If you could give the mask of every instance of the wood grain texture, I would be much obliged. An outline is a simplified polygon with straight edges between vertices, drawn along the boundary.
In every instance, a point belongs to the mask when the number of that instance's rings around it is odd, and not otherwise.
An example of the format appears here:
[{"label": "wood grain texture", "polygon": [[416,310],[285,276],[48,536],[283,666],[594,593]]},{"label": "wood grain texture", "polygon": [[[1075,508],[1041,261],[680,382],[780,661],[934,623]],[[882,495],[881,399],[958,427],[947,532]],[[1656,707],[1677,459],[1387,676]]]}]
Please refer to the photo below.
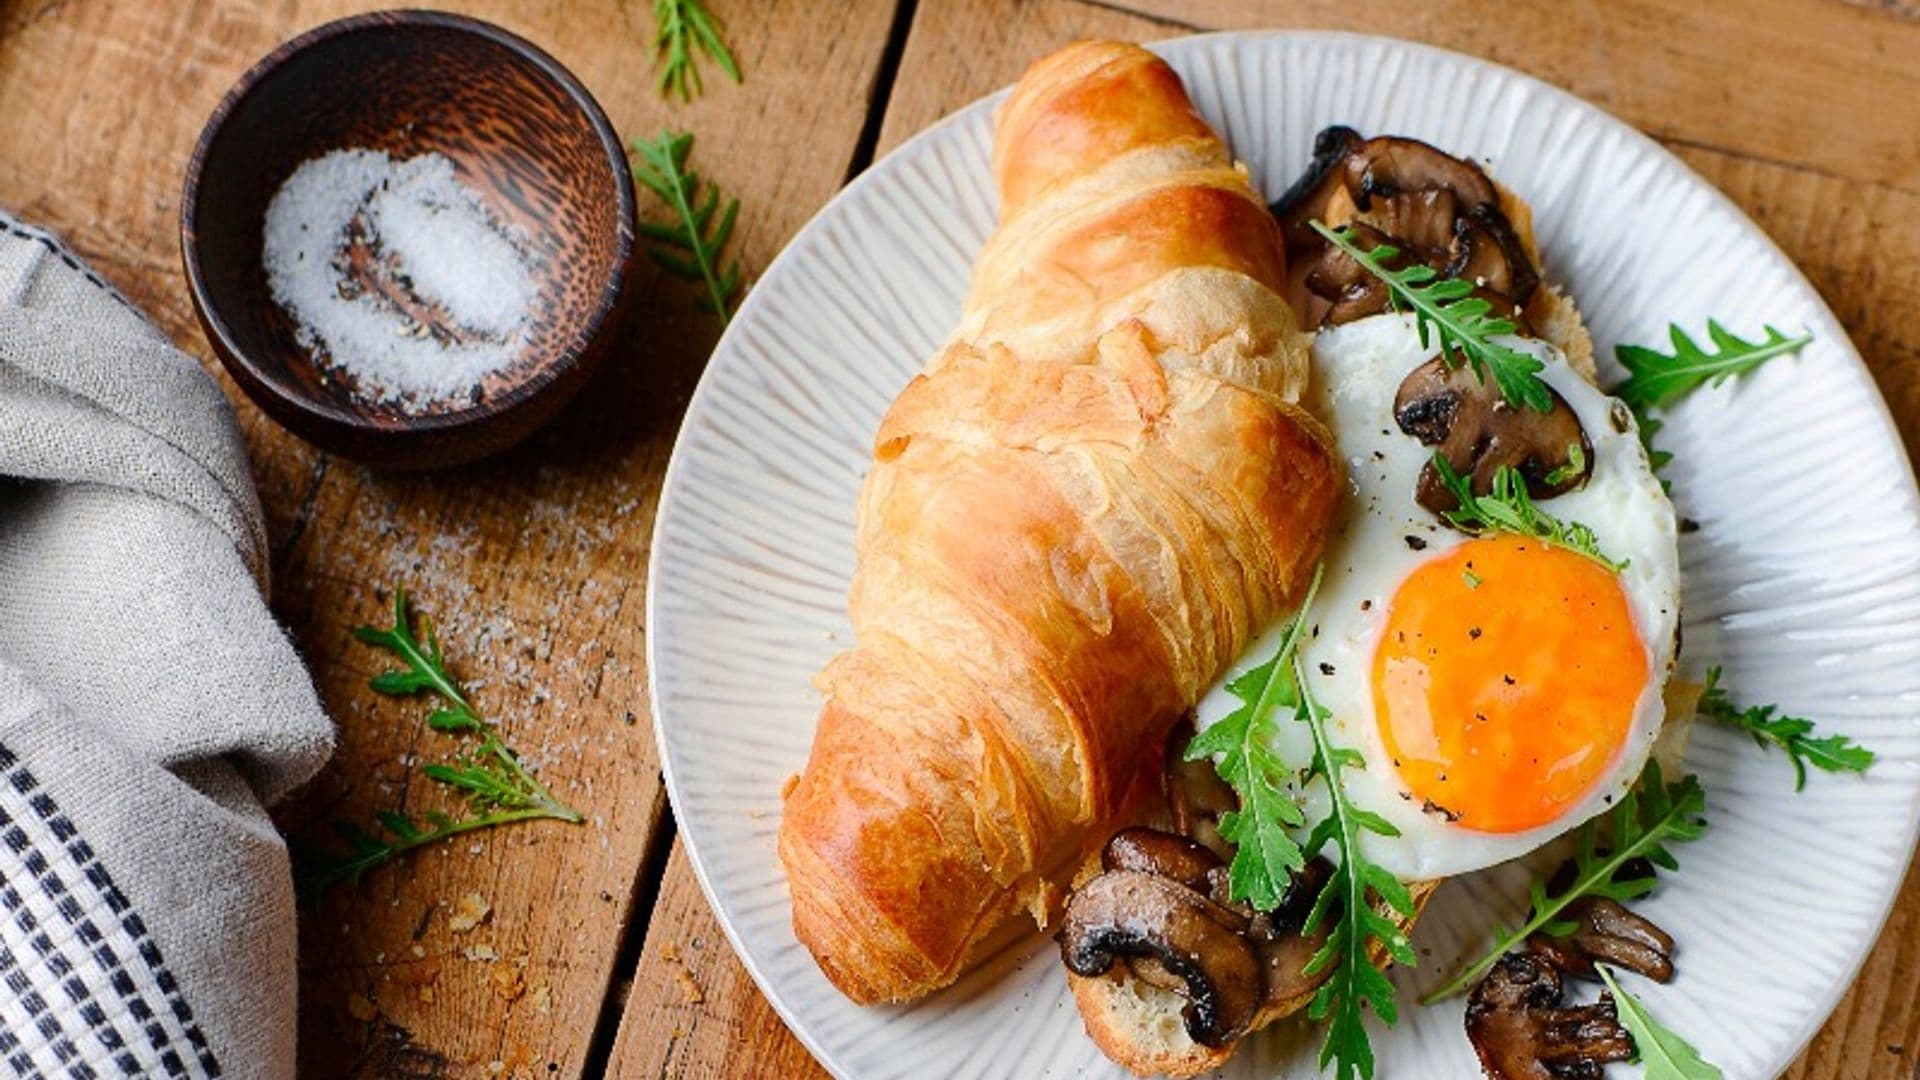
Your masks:
[{"label": "wood grain texture", "polygon": [[[633,912],[665,808],[644,697],[642,601],[651,518],[675,423],[718,331],[687,285],[640,262],[635,320],[582,400],[536,440],[487,465],[429,476],[388,477],[321,455],[278,428],[233,391],[275,541],[275,611],[293,633],[342,732],[338,757],[305,797],[277,816],[297,836],[335,817],[366,822],[377,808],[425,809],[438,797],[410,766],[446,755],[447,739],[424,730],[425,704],[379,700],[364,687],[380,660],[347,631],[382,614],[376,587],[405,583],[444,630],[450,663],[557,792],[589,815],[583,828],[537,822],[426,853],[334,894],[303,922],[302,1074],[317,1076],[581,1075]],[[175,235],[181,171],[202,123],[234,78],[282,39],[331,18],[378,5],[338,0],[180,4],[31,1],[0,11],[0,202],[58,231],[203,362],[210,355],[189,311]],[[895,8],[892,0],[713,2],[748,79],[737,86],[709,68],[707,94],[691,106],[663,101],[653,87],[651,5],[502,0],[448,5],[499,23],[546,47],[595,93],[621,132],[649,134],[669,124],[703,133],[693,158],[703,173],[743,200],[734,249],[754,272],[845,179]],[[469,893],[486,901],[487,919],[463,933],[451,916]]]},{"label": "wood grain texture", "polygon": [[1389,33],[1494,60],[1568,88],[1664,141],[1717,146],[1748,156],[1920,190],[1920,140],[1890,113],[1920,100],[1920,18],[1907,0],[1848,3],[1831,0],[1511,0],[1491,8],[1478,0],[1442,0],[1412,4],[1389,0],[1124,0],[1111,6],[1198,29],[1310,28]]},{"label": "wood grain texture", "polygon": [[[823,1076],[752,985],[722,935],[676,842],[650,912],[664,804],[646,718],[641,611],[649,524],[674,425],[716,333],[686,285],[641,268],[639,312],[600,380],[543,437],[490,465],[429,477],[385,477],[319,454],[238,403],[275,546],[276,611],[294,633],[343,732],[340,757],[304,800],[279,815],[297,833],[331,816],[364,820],[375,807],[432,805],[407,762],[440,753],[420,707],[377,699],[363,688],[378,659],[345,632],[380,615],[376,585],[406,582],[446,629],[452,663],[557,790],[595,818],[580,830],[540,823],[421,857],[333,896],[303,927],[303,1071],[312,1075],[436,1075],[580,1075],[608,992],[619,990],[622,930],[647,926],[609,1071],[618,1076]],[[1658,136],[1747,209],[1815,281],[1866,355],[1910,451],[1920,451],[1920,117],[1920,10],[1907,0],[1511,1],[1491,18],[1470,0],[1125,0],[1123,7],[1072,0],[919,0],[877,141],[883,152],[943,114],[1013,80],[1033,57],[1078,36],[1149,39],[1215,27],[1304,26],[1392,33],[1492,58],[1566,86]],[[174,229],[181,168],[202,121],[234,77],[285,36],[373,4],[326,0],[159,5],[127,0],[0,0],[0,203],[56,229],[188,349],[208,359],[181,281]],[[844,179],[870,112],[895,0],[713,0],[748,78],[738,86],[708,71],[708,94],[690,106],[664,103],[653,91],[648,5],[471,0],[450,4],[531,37],[575,71],[626,133],[685,126],[702,134],[695,162],[744,202],[736,244],[750,271],[762,266]],[[1920,875],[1914,873],[1859,981],[1789,1077],[1912,1077],[1920,1063]],[[458,932],[450,916],[469,893],[487,901],[486,921]]]},{"label": "wood grain texture", "polygon": [[[1920,143],[1911,136],[1920,125],[1920,13],[1898,4],[1771,0],[1756,4],[1659,2],[1561,4],[1547,0],[1501,5],[1497,34],[1461,0],[1409,6],[1386,0],[1271,2],[1263,0],[1169,0],[1117,5],[1070,0],[920,0],[877,143],[882,155],[938,118],[1017,78],[1032,59],[1077,37],[1108,36],[1144,41],[1206,29],[1311,26],[1393,34],[1485,56],[1536,74],[1595,101],[1661,138],[1693,167],[1739,202],[1803,269],[1845,324],[1881,386],[1910,454],[1920,454]],[[721,932],[676,844],[623,1023],[617,1075],[824,1077],[818,1066],[797,1067],[804,1053],[728,950],[717,957],[691,943],[721,941]],[[1788,1077],[1911,1080],[1920,1066],[1920,871],[1914,871],[1858,981]],[[1724,57],[1782,54],[1780,83],[1725,79]],[[674,969],[686,961],[704,1000],[689,1004]],[[1781,51],[1797,35],[1812,46]],[[1866,133],[1880,150],[1861,152]]]},{"label": "wood grain texture", "polygon": [[828,1075],[786,1027],[745,970],[718,925],[694,875],[683,844],[676,840],[666,866],[665,876],[640,960],[608,1073],[615,1077],[772,1077],[801,1080]]}]

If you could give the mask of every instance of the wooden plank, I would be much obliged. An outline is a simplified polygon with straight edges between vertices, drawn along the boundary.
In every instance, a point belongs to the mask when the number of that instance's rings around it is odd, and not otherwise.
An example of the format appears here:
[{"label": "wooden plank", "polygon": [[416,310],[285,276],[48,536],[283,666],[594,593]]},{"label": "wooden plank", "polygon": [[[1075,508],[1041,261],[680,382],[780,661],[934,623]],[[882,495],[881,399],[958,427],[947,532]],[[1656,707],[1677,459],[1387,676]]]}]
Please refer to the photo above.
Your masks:
[{"label": "wooden plank", "polygon": [[940,118],[986,94],[1016,81],[1030,63],[1054,48],[1080,38],[1103,37],[1142,42],[1188,33],[1188,27],[1175,21],[1130,14],[1107,6],[1064,0],[1019,3],[1008,0],[974,3],[951,0],[920,0],[877,145],[883,155]]},{"label": "wooden plank", "polygon": [[1908,0],[1850,3],[1819,0],[1610,0],[1606,3],[1567,4],[1561,0],[1508,0],[1491,9],[1477,0],[1435,0],[1412,5],[1394,0],[1122,0],[1113,6],[1200,29],[1316,28],[1383,34],[1434,44],[1501,62],[1572,90],[1663,140],[1718,147],[1740,154],[1920,191],[1920,141],[1894,115],[1920,98],[1920,7]]},{"label": "wooden plank", "polygon": [[[1630,19],[1583,44],[1594,10],[1564,11],[1571,24],[1540,15],[1543,4],[1504,5],[1498,41],[1476,42],[1471,24],[1385,3],[1160,3],[1145,15],[1072,0],[920,0],[878,143],[883,153],[947,113],[1014,79],[1034,57],[1080,36],[1111,36],[1145,41],[1187,32],[1192,25],[1315,24],[1420,37],[1529,68],[1589,96],[1617,92],[1577,81],[1609,73],[1623,55],[1645,43],[1674,56],[1714,50],[1718,33],[1734,33],[1744,8],[1723,7],[1715,22]],[[1632,87],[1627,115],[1668,138],[1682,158],[1738,201],[1793,257],[1832,305],[1873,369],[1910,452],[1920,454],[1920,197],[1910,190],[1912,176],[1855,155],[1767,142],[1777,134],[1723,117],[1720,94],[1658,81]],[[618,1075],[825,1075],[797,1064],[803,1054],[729,950],[712,953],[721,933],[676,845],[623,1025]],[[1920,870],[1910,875],[1887,927],[1856,984],[1788,1077],[1913,1077],[1920,1060]],[[1830,70],[1847,63],[1833,48],[1882,57],[1909,48],[1910,24],[1888,19],[1878,7],[1855,13],[1816,3],[1770,3],[1766,12],[1788,16],[1781,25],[1804,28],[1803,10],[1834,11],[1835,21],[1813,51]],[[1911,131],[1920,120],[1920,100],[1910,95],[1869,112],[1888,132]],[[691,1002],[676,970],[685,967],[702,998]],[[1807,165],[1768,160],[1808,152]],[[1860,85],[1844,79],[1832,93],[1859,92]],[[1425,11],[1451,11],[1460,5],[1443,0]],[[1798,109],[1768,97],[1766,108]],[[1717,88],[1721,73],[1698,76]]]},{"label": "wooden plank", "polygon": [[[433,805],[409,764],[445,753],[445,739],[422,731],[424,708],[377,699],[363,685],[378,662],[347,630],[382,614],[376,588],[406,583],[441,625],[453,665],[560,794],[591,816],[586,828],[540,824],[500,831],[379,871],[302,920],[302,1073],[314,1075],[579,1075],[584,1069],[663,803],[644,697],[642,602],[651,516],[673,429],[718,328],[692,307],[693,292],[639,261],[640,317],[583,401],[534,442],[491,464],[429,476],[384,476],[314,453],[242,402],[240,411],[276,545],[276,611],[293,633],[342,732],[339,757],[303,800],[278,815],[297,834],[332,816],[365,822],[377,808]],[[379,5],[335,0],[187,5],[33,3],[0,14],[0,202],[61,231],[185,347],[207,359],[178,268],[175,215],[182,168],[201,123],[236,76],[281,39],[334,16]],[[847,0],[828,9],[802,0],[714,2],[748,78],[738,87],[710,71],[706,96],[691,106],[661,101],[652,84],[650,4],[453,3],[539,41],[592,87],[622,132],[651,132],[667,124],[701,131],[695,164],[743,201],[736,246],[751,273],[844,181],[895,8],[893,0]],[[487,920],[463,933],[450,916],[469,893],[487,902]]]},{"label": "wooden plank", "polygon": [[804,1080],[827,1075],[786,1027],[749,976],[721,930],[695,878],[683,844],[675,841],[608,1072],[614,1077],[780,1077],[786,1080]]}]

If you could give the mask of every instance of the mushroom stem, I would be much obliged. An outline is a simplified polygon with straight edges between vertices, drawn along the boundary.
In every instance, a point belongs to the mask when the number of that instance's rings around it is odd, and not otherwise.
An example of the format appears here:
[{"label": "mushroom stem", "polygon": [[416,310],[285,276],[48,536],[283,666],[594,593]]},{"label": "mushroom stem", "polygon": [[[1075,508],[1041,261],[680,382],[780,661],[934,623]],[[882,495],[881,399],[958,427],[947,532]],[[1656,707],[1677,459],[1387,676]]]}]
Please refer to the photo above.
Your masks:
[{"label": "mushroom stem", "polygon": [[1636,1051],[1630,1034],[1620,1025],[1612,998],[1604,994],[1594,1005],[1562,1006],[1564,986],[1559,972],[1540,957],[1524,952],[1504,955],[1469,997],[1465,1019],[1468,1036],[1490,1080],[1599,1080],[1605,1063],[1630,1059]]}]

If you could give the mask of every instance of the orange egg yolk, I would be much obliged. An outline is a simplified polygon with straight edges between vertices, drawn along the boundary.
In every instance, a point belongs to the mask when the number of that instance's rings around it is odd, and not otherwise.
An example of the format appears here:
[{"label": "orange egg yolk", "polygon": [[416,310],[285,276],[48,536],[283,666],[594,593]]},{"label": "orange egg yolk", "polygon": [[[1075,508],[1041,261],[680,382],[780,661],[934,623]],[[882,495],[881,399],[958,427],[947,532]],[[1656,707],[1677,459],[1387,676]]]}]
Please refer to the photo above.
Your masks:
[{"label": "orange egg yolk", "polygon": [[1648,675],[1649,659],[1616,574],[1583,555],[1527,538],[1504,535],[1470,541],[1424,563],[1404,580],[1393,599],[1372,669],[1375,713],[1390,758],[1412,796],[1472,830],[1501,833],[1524,831],[1552,822],[1572,808],[1610,768],[1628,737]]}]

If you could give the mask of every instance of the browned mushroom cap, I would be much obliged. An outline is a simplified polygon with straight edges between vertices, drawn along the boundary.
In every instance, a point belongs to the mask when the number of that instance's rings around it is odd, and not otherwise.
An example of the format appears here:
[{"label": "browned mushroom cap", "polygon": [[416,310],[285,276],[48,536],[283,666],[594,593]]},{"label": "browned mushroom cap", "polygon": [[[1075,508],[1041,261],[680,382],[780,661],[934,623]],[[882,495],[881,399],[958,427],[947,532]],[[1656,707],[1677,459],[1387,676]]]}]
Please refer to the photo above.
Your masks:
[{"label": "browned mushroom cap", "polygon": [[1255,939],[1298,935],[1319,895],[1333,872],[1333,864],[1324,857],[1316,857],[1307,861],[1304,867],[1292,873],[1288,885],[1279,902],[1272,910],[1256,915],[1249,932]]},{"label": "browned mushroom cap", "polygon": [[1265,1008],[1277,1012],[1289,1012],[1296,1008],[1333,974],[1331,964],[1314,974],[1307,974],[1307,966],[1326,941],[1325,931],[1309,936],[1296,930],[1268,940],[1255,939],[1254,946],[1262,970],[1262,1001]]},{"label": "browned mushroom cap", "polygon": [[[1454,241],[1462,212],[1454,192],[1443,188],[1374,197],[1370,211],[1370,219],[1375,226],[1401,246],[1423,253],[1446,252]],[[1444,258],[1429,257],[1423,261],[1446,263]]]},{"label": "browned mushroom cap", "polygon": [[[1450,222],[1449,259],[1440,270],[1441,276],[1471,281],[1481,288],[1505,297],[1513,308],[1524,307],[1539,284],[1539,275],[1520,240],[1505,215],[1493,205],[1472,208]],[[1496,313],[1502,306],[1495,304]]]},{"label": "browned mushroom cap", "polygon": [[[1245,921],[1258,918],[1248,905],[1231,902],[1226,884],[1228,869],[1220,856],[1186,837],[1138,825],[1116,833],[1102,850],[1102,866],[1105,871],[1131,870],[1164,876],[1208,897]],[[1135,956],[1125,959],[1131,973],[1155,987],[1177,992],[1184,990],[1184,981],[1150,956]],[[1249,928],[1251,921],[1236,924]]]},{"label": "browned mushroom cap", "polygon": [[1183,753],[1195,734],[1190,720],[1175,729],[1167,745],[1163,780],[1166,795],[1176,831],[1204,846],[1224,860],[1232,858],[1234,848],[1218,831],[1219,816],[1238,808],[1238,798],[1232,788],[1221,779],[1210,759],[1186,761]]},{"label": "browned mushroom cap", "polygon": [[[1328,245],[1306,273],[1305,284],[1309,291],[1333,304],[1321,322],[1323,326],[1337,326],[1384,311],[1389,306],[1390,292],[1386,284],[1341,249]],[[1349,228],[1349,236],[1356,247],[1370,252],[1382,245],[1393,245],[1397,250],[1395,256],[1384,263],[1392,269],[1403,269],[1419,260],[1419,254],[1398,243],[1380,230],[1362,223],[1353,223]]]},{"label": "browned mushroom cap", "polygon": [[1630,1059],[1636,1051],[1630,1034],[1619,1024],[1613,1000],[1606,993],[1592,1006],[1562,1007],[1563,985],[1559,974],[1541,958],[1523,952],[1505,955],[1474,990],[1466,1008],[1466,1031],[1490,1080],[1600,1080],[1603,1064]]},{"label": "browned mushroom cap", "polygon": [[1373,200],[1417,192],[1446,191],[1451,194],[1458,213],[1497,203],[1498,195],[1491,181],[1478,166],[1450,155],[1416,139],[1394,136],[1375,137],[1349,152],[1345,160],[1345,184],[1361,211],[1372,209]]},{"label": "browned mushroom cap", "polygon": [[1179,984],[1179,991],[1188,1001],[1181,1014],[1188,1034],[1198,1043],[1214,1047],[1225,1045],[1244,1031],[1260,1005],[1261,971],[1248,941],[1234,928],[1240,917],[1170,879],[1138,871],[1112,871],[1084,883],[1069,902],[1059,940],[1065,965],[1073,973],[1087,978],[1105,974],[1119,957],[1147,957]]},{"label": "browned mushroom cap", "polygon": [[[1390,242],[1401,251],[1403,261],[1395,265],[1426,264],[1441,277],[1468,281],[1501,313],[1522,311],[1541,283],[1539,269],[1499,204],[1499,190],[1478,166],[1411,138],[1388,136],[1364,139],[1348,127],[1331,127],[1318,134],[1310,167],[1270,209],[1283,225],[1289,257],[1310,268],[1303,284],[1328,307],[1309,304],[1324,326],[1339,325],[1386,310],[1389,289],[1327,246],[1309,223],[1357,209],[1365,221],[1341,221],[1361,236],[1369,225],[1375,242]],[[1516,331],[1530,337],[1533,330],[1515,315]]]},{"label": "browned mushroom cap", "polygon": [[[1424,445],[1437,446],[1457,473],[1470,478],[1474,494],[1491,493],[1496,471],[1508,465],[1519,471],[1532,498],[1545,499],[1582,486],[1593,468],[1593,451],[1576,414],[1561,395],[1549,388],[1553,408],[1546,412],[1511,406],[1495,386],[1485,382],[1466,364],[1454,368],[1438,357],[1412,370],[1397,391],[1394,408],[1397,425]],[[1457,508],[1457,502],[1430,462],[1423,470],[1415,491],[1418,504],[1440,515]],[[1579,469],[1571,468],[1577,447]]]},{"label": "browned mushroom cap", "polygon": [[1674,939],[1656,924],[1606,897],[1587,897],[1567,906],[1563,916],[1576,922],[1578,928],[1566,937],[1551,937],[1538,932],[1528,938],[1528,946],[1564,975],[1597,980],[1595,961],[1631,970],[1665,984],[1673,977],[1672,957]]},{"label": "browned mushroom cap", "polygon": [[1188,838],[1145,826],[1134,826],[1122,830],[1111,837],[1102,852],[1102,866],[1105,871],[1130,870],[1158,874],[1204,894],[1211,890],[1209,872],[1224,866],[1222,859],[1207,848]]},{"label": "browned mushroom cap", "polygon": [[1275,910],[1254,915],[1247,932],[1262,966],[1262,994],[1265,1007],[1283,1013],[1296,1008],[1331,975],[1331,967],[1309,976],[1305,968],[1326,940],[1326,927],[1311,936],[1304,932],[1304,921],[1334,868],[1331,863],[1324,858],[1314,858],[1293,875],[1287,890]]},{"label": "browned mushroom cap", "polygon": [[1309,226],[1310,221],[1323,218],[1332,195],[1345,183],[1345,163],[1350,152],[1366,141],[1358,133],[1349,127],[1335,125],[1322,130],[1315,138],[1312,159],[1306,171],[1268,208],[1283,227],[1287,249],[1292,251],[1316,247],[1323,241]]}]

